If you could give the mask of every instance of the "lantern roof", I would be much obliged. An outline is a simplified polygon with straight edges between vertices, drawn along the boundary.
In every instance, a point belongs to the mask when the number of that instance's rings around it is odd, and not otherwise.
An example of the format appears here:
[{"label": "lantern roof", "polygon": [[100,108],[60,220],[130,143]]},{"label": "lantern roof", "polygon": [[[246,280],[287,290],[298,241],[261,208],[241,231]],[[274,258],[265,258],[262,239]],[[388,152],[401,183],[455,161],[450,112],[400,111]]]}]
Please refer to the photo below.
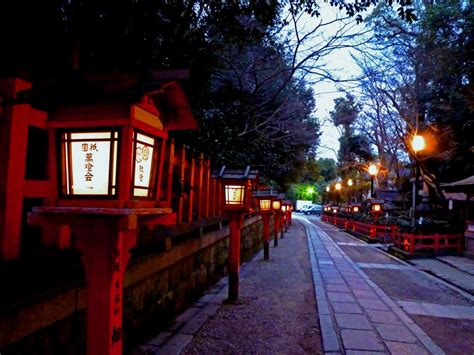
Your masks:
[{"label": "lantern roof", "polygon": [[258,198],[273,198],[278,196],[278,194],[276,191],[270,190],[255,190],[251,193],[253,193],[253,197]]},{"label": "lantern roof", "polygon": [[119,106],[130,106],[135,104],[139,105],[148,100],[159,112],[167,130],[185,130],[196,129],[197,125],[184,92],[178,81],[189,78],[189,70],[170,70],[168,71],[153,71],[138,73],[74,74],[62,79],[49,81],[36,84],[30,89],[18,93],[17,103],[28,103],[37,108],[50,112],[58,111],[63,107],[90,106],[115,104]]},{"label": "lantern roof", "polygon": [[215,178],[228,179],[241,180],[245,180],[256,181],[258,178],[258,169],[253,169],[249,166],[242,168],[237,168],[222,166],[220,170],[213,172],[212,176]]}]

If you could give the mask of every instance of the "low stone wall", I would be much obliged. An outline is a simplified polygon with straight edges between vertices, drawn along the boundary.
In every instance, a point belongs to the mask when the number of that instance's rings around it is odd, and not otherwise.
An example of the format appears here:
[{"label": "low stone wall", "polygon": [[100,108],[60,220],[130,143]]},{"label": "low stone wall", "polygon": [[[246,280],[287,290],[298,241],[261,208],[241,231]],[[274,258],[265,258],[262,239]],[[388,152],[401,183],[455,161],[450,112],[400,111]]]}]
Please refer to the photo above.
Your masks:
[{"label": "low stone wall", "polygon": [[[181,241],[167,252],[159,252],[132,260],[127,268],[124,283],[124,348],[130,349],[150,335],[154,334],[168,324],[173,317],[199,298],[203,292],[227,272],[228,228],[224,227],[218,230],[204,234],[201,238],[195,238]],[[85,354],[85,309],[87,305],[87,289],[84,283],[77,286],[55,291],[39,300],[6,312],[0,315],[0,351],[2,355],[13,354]],[[241,258],[244,262],[262,248],[262,223],[260,217],[252,217],[244,221],[241,240]]]}]

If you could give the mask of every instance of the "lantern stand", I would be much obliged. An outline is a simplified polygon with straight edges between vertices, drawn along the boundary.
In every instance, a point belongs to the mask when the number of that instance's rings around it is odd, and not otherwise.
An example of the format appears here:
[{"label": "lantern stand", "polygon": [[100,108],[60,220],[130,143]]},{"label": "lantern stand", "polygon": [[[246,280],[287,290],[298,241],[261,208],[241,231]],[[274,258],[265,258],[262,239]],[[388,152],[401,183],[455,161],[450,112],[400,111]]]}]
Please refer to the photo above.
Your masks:
[{"label": "lantern stand", "polygon": [[160,216],[164,217],[172,211],[168,208],[141,208],[133,209],[73,207],[34,207],[28,216],[28,224],[33,225],[69,225],[75,241],[74,247],[81,252],[88,286],[87,299],[87,354],[110,354],[117,355],[122,354],[122,324],[123,282],[125,271],[130,255],[129,251],[136,245],[138,219],[155,219]]},{"label": "lantern stand", "polygon": [[288,217],[287,219],[288,213],[287,215],[288,206],[285,202],[282,207],[282,231],[284,230],[286,233],[288,230]]},{"label": "lantern stand", "polygon": [[372,200],[371,203],[371,213],[373,214],[375,222],[376,221],[377,221],[379,217],[382,212],[382,206],[384,201],[382,200]]},{"label": "lantern stand", "polygon": [[253,195],[257,198],[261,217],[262,217],[263,228],[262,232],[264,251],[264,260],[269,260],[269,235],[270,233],[269,228],[270,216],[273,215],[272,206],[272,195],[267,193],[267,194],[260,193],[259,191],[255,191]]},{"label": "lantern stand", "polygon": [[221,179],[224,212],[229,221],[229,248],[228,265],[229,275],[228,302],[234,302],[238,300],[239,288],[240,256],[240,240],[243,215],[249,212],[251,208],[251,184],[253,180],[257,180],[258,170],[251,170],[250,165],[243,169],[228,169],[224,165],[219,172],[214,172],[212,176]]},{"label": "lantern stand", "polygon": [[[60,229],[69,246],[81,251],[87,284],[87,355],[122,355],[123,279],[131,248],[136,245],[138,228],[145,227],[151,229],[159,225],[176,225],[176,215],[166,202],[160,201],[160,194],[165,144],[170,130],[198,128],[189,108],[184,93],[176,81],[157,82],[160,73],[154,72],[141,83],[135,82],[126,87],[132,76],[92,80],[81,79],[51,88],[41,88],[28,94],[36,105],[55,109],[47,120],[49,156],[50,163],[48,169],[51,186],[58,186],[57,191],[52,191],[41,207],[34,207],[28,215],[28,224],[43,226],[49,229]],[[59,88],[62,95],[55,96]],[[145,86],[151,90],[145,92]]]},{"label": "lantern stand", "polygon": [[274,247],[278,247],[278,241],[280,225],[280,217],[281,213],[282,203],[280,198],[274,198],[272,202],[272,210],[274,213]]}]

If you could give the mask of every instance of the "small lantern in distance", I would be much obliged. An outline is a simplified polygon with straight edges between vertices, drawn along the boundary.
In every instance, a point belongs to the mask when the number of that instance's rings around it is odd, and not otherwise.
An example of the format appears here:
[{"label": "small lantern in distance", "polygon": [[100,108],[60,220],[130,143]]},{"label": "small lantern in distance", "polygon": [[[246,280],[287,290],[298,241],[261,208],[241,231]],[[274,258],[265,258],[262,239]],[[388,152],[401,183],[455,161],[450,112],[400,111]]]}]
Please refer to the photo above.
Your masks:
[{"label": "small lantern in distance", "polygon": [[372,201],[371,206],[371,212],[374,216],[374,219],[377,220],[382,212],[382,203],[384,202],[378,201]]},{"label": "small lantern in distance", "polygon": [[270,198],[266,199],[267,198],[262,198],[260,199],[259,200],[259,208],[261,212],[271,212],[272,208],[271,209],[272,201]]},{"label": "small lantern in distance", "polygon": [[278,237],[280,229],[281,218],[282,212],[282,202],[281,198],[274,198],[272,201],[272,210],[275,214],[274,215],[274,247],[278,246]]},{"label": "small lantern in distance", "polygon": [[270,217],[273,213],[272,208],[272,199],[271,195],[265,194],[267,195],[262,195],[258,196],[258,191],[253,195],[258,199],[258,203],[261,217],[262,217],[263,228],[262,232],[264,248],[264,260],[269,260],[269,225]]}]

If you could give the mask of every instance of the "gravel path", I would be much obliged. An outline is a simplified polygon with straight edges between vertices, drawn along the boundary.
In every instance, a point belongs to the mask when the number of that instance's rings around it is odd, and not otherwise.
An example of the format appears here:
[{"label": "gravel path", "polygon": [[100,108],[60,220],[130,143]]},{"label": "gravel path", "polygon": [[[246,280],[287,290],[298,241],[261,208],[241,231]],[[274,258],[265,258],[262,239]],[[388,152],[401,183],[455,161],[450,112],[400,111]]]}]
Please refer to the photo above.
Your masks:
[{"label": "gravel path", "polygon": [[[270,250],[270,261],[256,260],[257,264],[252,271],[240,284],[240,305],[222,305],[215,315],[210,318],[194,336],[193,340],[181,354],[207,354],[211,353],[252,354],[299,354],[308,353],[315,354],[322,353],[321,339],[318,323],[306,236],[302,227],[297,221],[280,241],[279,246]],[[257,258],[263,258],[260,253]]]}]

